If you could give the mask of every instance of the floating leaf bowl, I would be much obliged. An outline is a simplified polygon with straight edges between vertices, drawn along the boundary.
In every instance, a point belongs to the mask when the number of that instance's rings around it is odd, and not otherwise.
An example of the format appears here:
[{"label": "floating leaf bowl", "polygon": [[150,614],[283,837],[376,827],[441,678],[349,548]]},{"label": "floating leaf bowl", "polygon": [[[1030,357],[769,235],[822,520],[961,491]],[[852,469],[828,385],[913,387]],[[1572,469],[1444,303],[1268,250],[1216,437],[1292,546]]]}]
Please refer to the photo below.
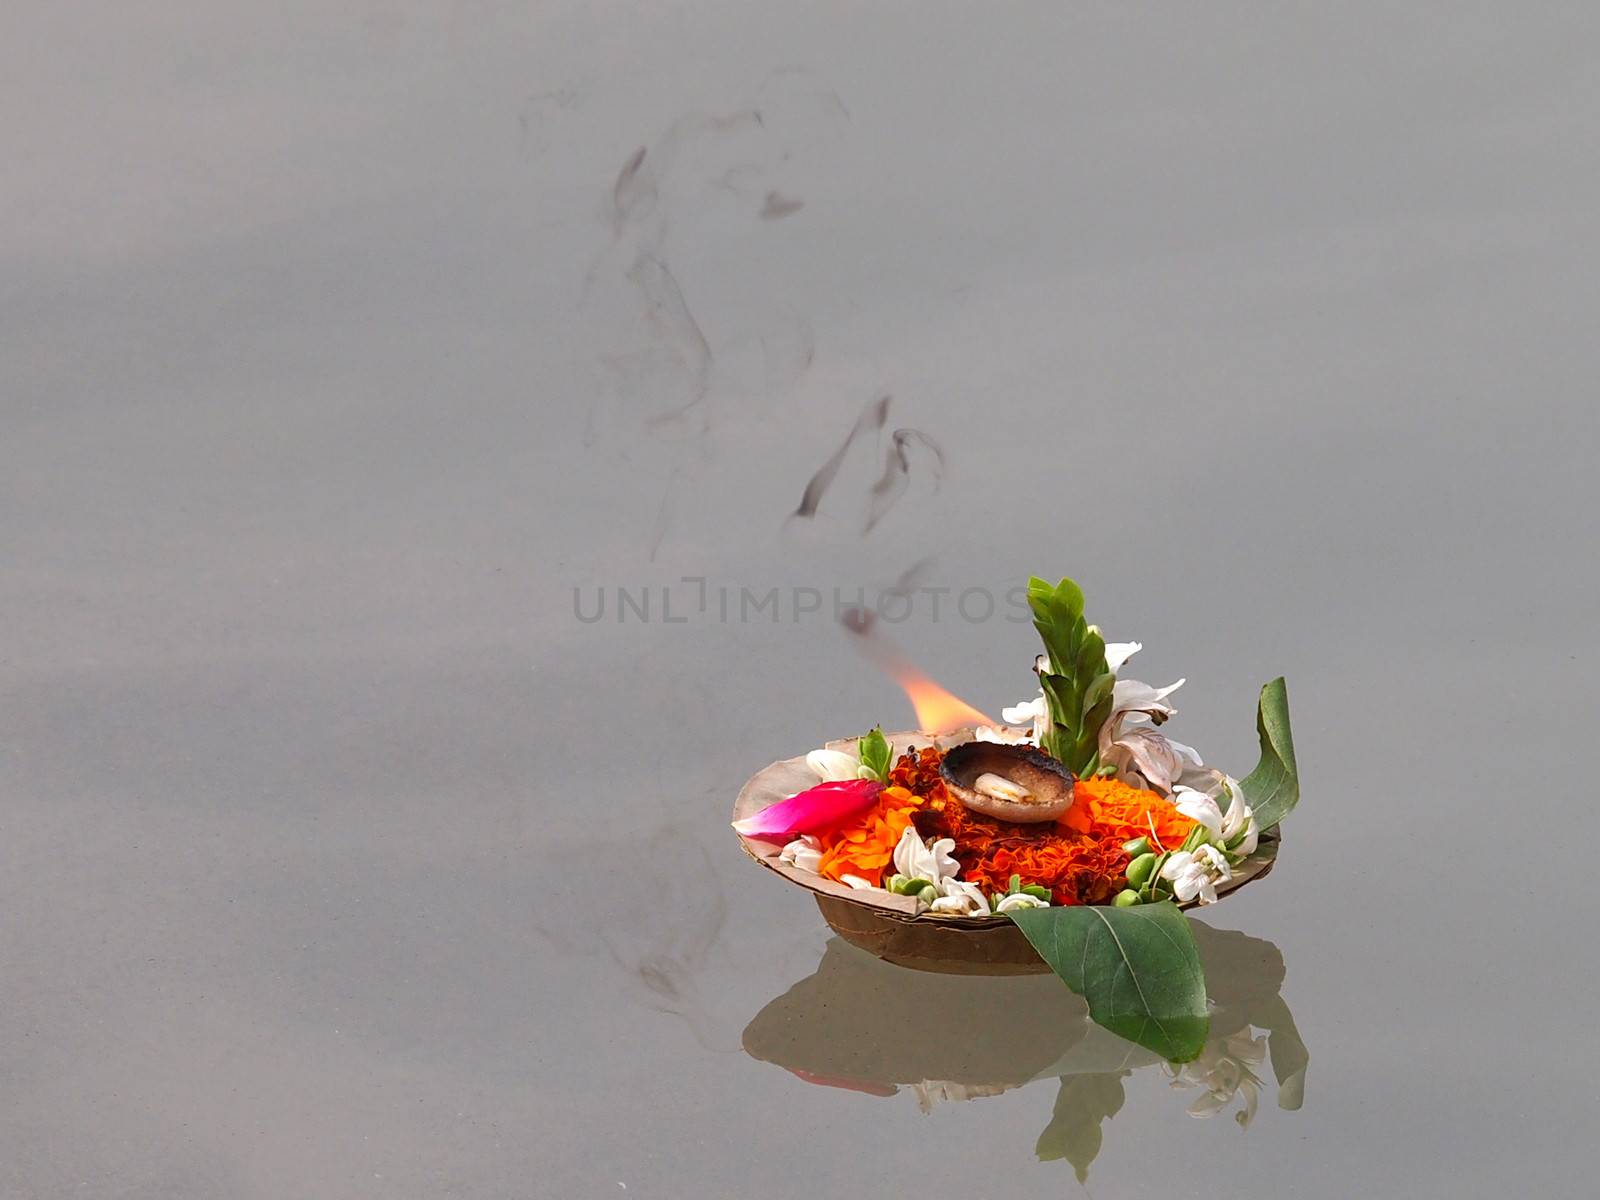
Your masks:
[{"label": "floating leaf bowl", "polygon": [[[1044,973],[1050,970],[1015,924],[1001,917],[976,917],[919,913],[916,899],[879,890],[863,891],[798,868],[777,858],[782,844],[739,836],[743,849],[755,862],[813,893],[827,925],[847,941],[893,964],[939,973],[975,975],[1014,975]],[[746,782],[734,803],[733,820],[741,820],[818,782],[801,756],[772,763]],[[1218,891],[1220,898],[1269,873],[1275,861],[1280,836],[1275,828],[1262,836],[1258,850]],[[889,735],[895,758],[914,747],[934,745],[943,749],[973,739],[971,729],[947,734],[900,732]],[[829,748],[854,752],[855,739],[827,743]]]}]

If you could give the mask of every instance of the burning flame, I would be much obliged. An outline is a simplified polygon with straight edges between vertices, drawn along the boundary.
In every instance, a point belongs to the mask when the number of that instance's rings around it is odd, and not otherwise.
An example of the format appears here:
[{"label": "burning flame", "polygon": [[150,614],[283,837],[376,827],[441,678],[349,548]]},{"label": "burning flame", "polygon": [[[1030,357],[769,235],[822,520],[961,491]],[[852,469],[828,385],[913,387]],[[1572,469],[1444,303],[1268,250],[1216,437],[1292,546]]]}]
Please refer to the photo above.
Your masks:
[{"label": "burning flame", "polygon": [[930,734],[943,733],[980,725],[991,726],[999,723],[960,699],[915,667],[899,649],[876,632],[873,614],[857,609],[845,615],[843,624],[858,637],[863,651],[904,690],[916,714],[919,731]]},{"label": "burning flame", "polygon": [[979,725],[990,726],[997,724],[993,719],[958,698],[929,677],[906,665],[902,671],[891,673],[905,692],[916,714],[919,730],[930,733],[942,733]]}]

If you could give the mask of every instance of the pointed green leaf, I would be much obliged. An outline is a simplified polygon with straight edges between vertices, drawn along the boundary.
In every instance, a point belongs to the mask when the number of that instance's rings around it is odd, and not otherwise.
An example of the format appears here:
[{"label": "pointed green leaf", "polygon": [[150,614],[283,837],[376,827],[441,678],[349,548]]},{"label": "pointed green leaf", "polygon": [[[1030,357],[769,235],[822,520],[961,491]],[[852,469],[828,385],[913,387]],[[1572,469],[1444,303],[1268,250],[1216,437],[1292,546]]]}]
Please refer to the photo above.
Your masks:
[{"label": "pointed green leaf", "polygon": [[1070,906],[1015,910],[1008,915],[1054,972],[1074,991],[1086,999],[1092,1019],[1112,1032],[1179,1063],[1197,1058],[1205,1043],[1209,1024],[1204,978],[1196,946],[1186,918],[1170,901],[1123,908],[1103,906]]},{"label": "pointed green leaf", "polygon": [[1078,648],[1077,658],[1074,664],[1074,671],[1078,676],[1096,679],[1107,673],[1103,638],[1085,636]]},{"label": "pointed green leaf", "polygon": [[1051,621],[1062,620],[1068,626],[1084,613],[1085,599],[1080,588],[1069,578],[1063,578],[1055,586],[1038,577],[1030,577],[1028,588],[1029,602],[1035,613],[1036,621],[1040,620],[1041,602]]},{"label": "pointed green leaf", "polygon": [[[1114,696],[1115,675],[1109,672],[1098,676],[1086,691],[1084,701],[1086,708],[1090,710],[1101,709],[1109,716]],[[1104,649],[1102,642],[1102,658]]]},{"label": "pointed green leaf", "polygon": [[886,782],[892,762],[892,749],[880,727],[876,727],[869,733],[858,740],[858,756],[863,767],[870,772],[872,778]]},{"label": "pointed green leaf", "polygon": [[1299,784],[1291,730],[1285,680],[1280,677],[1263,686],[1260,696],[1257,721],[1261,757],[1255,769],[1240,782],[1246,801],[1252,809],[1258,826],[1263,833],[1279,823],[1295,806],[1299,797]]}]

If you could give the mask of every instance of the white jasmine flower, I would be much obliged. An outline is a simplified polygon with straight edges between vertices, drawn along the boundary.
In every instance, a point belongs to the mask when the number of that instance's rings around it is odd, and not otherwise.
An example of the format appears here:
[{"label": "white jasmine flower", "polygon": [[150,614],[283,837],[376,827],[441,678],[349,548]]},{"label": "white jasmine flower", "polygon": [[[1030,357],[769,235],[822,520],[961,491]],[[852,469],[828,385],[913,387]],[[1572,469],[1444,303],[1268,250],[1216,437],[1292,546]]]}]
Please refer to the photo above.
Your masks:
[{"label": "white jasmine flower", "polygon": [[1165,688],[1156,688],[1136,680],[1118,680],[1114,686],[1112,712],[1099,731],[1099,752],[1101,763],[1115,768],[1118,778],[1127,783],[1167,794],[1188,770],[1202,765],[1199,754],[1191,747],[1175,741],[1155,729],[1177,712],[1165,699],[1186,681],[1181,679]]},{"label": "white jasmine flower", "polygon": [[1177,713],[1176,709],[1166,703],[1166,698],[1187,683],[1184,677],[1163,688],[1156,688],[1137,680],[1117,680],[1113,689],[1113,713],[1142,713],[1147,715],[1158,725]]},{"label": "white jasmine flower", "polygon": [[931,911],[965,915],[988,915],[990,911],[987,900],[977,885],[959,880],[960,863],[951,855],[956,842],[949,838],[938,839],[930,845],[924,842],[913,827],[907,827],[895,849],[893,859],[897,873],[910,879],[926,879],[939,894],[929,906]]},{"label": "white jasmine flower", "polygon": [[1113,673],[1118,672],[1132,656],[1143,648],[1141,643],[1135,642],[1105,644],[1105,654],[1107,669]]},{"label": "white jasmine flower", "polygon": [[1048,907],[1048,902],[1026,893],[1018,892],[1003,897],[995,907],[994,912],[999,913],[1004,913],[1018,909]]},{"label": "white jasmine flower", "polygon": [[1178,755],[1187,760],[1189,765],[1182,768],[1186,773],[1193,768],[1201,768],[1204,764],[1197,750],[1191,746],[1180,742],[1167,735],[1163,735],[1170,746]]},{"label": "white jasmine flower", "polygon": [[1221,843],[1223,836],[1224,816],[1213,796],[1193,788],[1180,785],[1171,792],[1171,798],[1178,812],[1205,827],[1210,841]]},{"label": "white jasmine flower", "polygon": [[[1256,850],[1259,840],[1259,831],[1250,807],[1245,804],[1243,790],[1237,780],[1219,771],[1212,771],[1205,791],[1181,784],[1174,789],[1172,796],[1178,811],[1205,826],[1209,841],[1225,851],[1235,861],[1247,857]],[[1227,802],[1226,812],[1220,807],[1224,797]]]},{"label": "white jasmine flower", "polygon": [[1038,742],[1049,731],[1049,714],[1047,702],[1042,690],[1035,699],[1002,709],[1002,718],[1009,725],[1022,725],[1032,723],[1032,740]]},{"label": "white jasmine flower", "polygon": [[1161,876],[1171,884],[1175,898],[1182,904],[1199,898],[1202,903],[1213,903],[1218,899],[1216,885],[1232,878],[1227,858],[1215,846],[1202,844],[1192,851],[1180,851],[1172,854],[1163,866]]},{"label": "white jasmine flower", "polygon": [[818,838],[811,835],[804,835],[784,845],[779,855],[780,860],[791,863],[799,869],[815,873],[819,870],[821,860],[823,856]]},{"label": "white jasmine flower", "polygon": [[941,886],[942,895],[932,902],[930,911],[971,916],[985,916],[991,913],[989,903],[979,887],[975,884],[954,879],[945,879]]},{"label": "white jasmine flower", "polygon": [[939,1103],[964,1101],[998,1095],[1007,1090],[1007,1085],[984,1085],[943,1081],[925,1081],[910,1086],[916,1096],[919,1109],[923,1114],[930,1114]]},{"label": "white jasmine flower", "polygon": [[1244,793],[1238,782],[1231,777],[1223,775],[1223,786],[1231,798],[1223,823],[1222,836],[1228,854],[1243,859],[1256,851],[1259,840],[1259,830],[1251,808],[1244,803]]},{"label": "white jasmine flower", "polygon": [[1168,794],[1179,780],[1203,764],[1199,755],[1192,747],[1176,741],[1157,731],[1149,719],[1137,714],[1115,714],[1102,728],[1099,736],[1101,762],[1115,768],[1120,779],[1134,786]]},{"label": "white jasmine flower", "polygon": [[1035,719],[1046,711],[1046,703],[1041,689],[1039,696],[1032,700],[1020,702],[1016,705],[1002,708],[1002,717],[1009,724],[1018,725]]},{"label": "white jasmine flower", "polygon": [[851,874],[842,874],[840,880],[854,890],[883,890],[862,877]]},{"label": "white jasmine flower", "polygon": [[823,748],[811,752],[806,755],[806,763],[813,772],[818,775],[821,782],[840,782],[858,779],[861,763],[854,755],[838,750]]},{"label": "white jasmine flower", "polygon": [[938,887],[947,879],[953,879],[959,874],[960,866],[951,854],[955,844],[954,839],[944,838],[934,841],[931,846],[924,842],[913,826],[907,826],[893,853],[893,861],[897,872],[909,879],[924,879]]},{"label": "white jasmine flower", "polygon": [[1032,729],[1020,731],[1001,726],[978,726],[975,730],[975,741],[1010,745],[1031,743],[1034,735]]},{"label": "white jasmine flower", "polygon": [[1246,1129],[1257,1111],[1262,1082],[1256,1072],[1266,1059],[1266,1038],[1252,1038],[1248,1030],[1243,1030],[1207,1044],[1199,1058],[1174,1070],[1171,1066],[1173,1088],[1202,1088],[1205,1092],[1187,1108],[1190,1115],[1199,1118],[1209,1118],[1225,1110],[1239,1094],[1243,1096],[1243,1109],[1235,1114],[1235,1121]]}]

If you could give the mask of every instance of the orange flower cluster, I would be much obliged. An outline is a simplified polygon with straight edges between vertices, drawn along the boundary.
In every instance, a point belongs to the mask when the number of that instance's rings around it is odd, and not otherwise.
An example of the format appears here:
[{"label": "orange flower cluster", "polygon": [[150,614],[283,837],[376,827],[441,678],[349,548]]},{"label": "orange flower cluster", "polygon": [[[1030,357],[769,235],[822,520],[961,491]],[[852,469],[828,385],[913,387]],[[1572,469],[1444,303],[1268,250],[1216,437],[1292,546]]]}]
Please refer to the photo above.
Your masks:
[{"label": "orange flower cluster", "polygon": [[821,836],[824,852],[818,873],[841,882],[845,874],[856,876],[880,887],[897,845],[914,812],[930,801],[942,802],[947,794],[938,769],[943,754],[931,746],[920,751],[902,755],[890,772],[888,785],[871,808],[843,825]]},{"label": "orange flower cluster", "polygon": [[901,756],[891,770],[889,780],[890,785],[902,787],[927,800],[942,802],[947,798],[947,790],[940,772],[943,753],[935,747],[929,746],[919,751],[913,750]]},{"label": "orange flower cluster", "polygon": [[1055,905],[1106,904],[1124,885],[1128,857],[1122,843],[1152,833],[1169,849],[1181,844],[1194,824],[1162,796],[1110,779],[1080,780],[1075,787],[1074,804],[1059,822],[1042,826],[996,821],[950,800],[939,772],[942,752],[931,747],[902,755],[890,772],[889,783],[871,808],[821,836],[823,856],[818,872],[837,881],[850,874],[879,887],[891,869],[893,851],[907,827],[914,824],[923,839],[954,838],[962,879],[979,884],[987,893],[1006,892],[1013,874],[1023,882],[1049,887]]},{"label": "orange flower cluster", "polygon": [[890,786],[883,789],[875,803],[865,811],[822,837],[825,848],[818,872],[826,877],[843,882],[845,874],[856,876],[875,886],[881,886],[885,870],[892,861],[894,849],[906,829],[912,822],[912,814],[924,803],[924,799],[901,786]]},{"label": "orange flower cluster", "polygon": [[915,825],[924,838],[950,837],[956,841],[955,856],[962,866],[960,878],[980,885],[986,893],[1005,893],[1014,874],[1025,884],[1037,884],[1049,888],[1054,905],[1105,904],[1123,887],[1128,856],[1122,849],[1123,838],[1101,833],[1080,834],[1057,824],[1033,825],[1002,822],[968,810],[958,803],[951,803],[919,815]]},{"label": "orange flower cluster", "polygon": [[1115,837],[1120,843],[1154,833],[1162,846],[1172,850],[1181,845],[1195,824],[1193,820],[1179,813],[1170,801],[1154,792],[1137,788],[1113,779],[1097,778],[1077,781],[1074,791],[1074,803],[1060,822],[1068,828],[1082,834]]}]

